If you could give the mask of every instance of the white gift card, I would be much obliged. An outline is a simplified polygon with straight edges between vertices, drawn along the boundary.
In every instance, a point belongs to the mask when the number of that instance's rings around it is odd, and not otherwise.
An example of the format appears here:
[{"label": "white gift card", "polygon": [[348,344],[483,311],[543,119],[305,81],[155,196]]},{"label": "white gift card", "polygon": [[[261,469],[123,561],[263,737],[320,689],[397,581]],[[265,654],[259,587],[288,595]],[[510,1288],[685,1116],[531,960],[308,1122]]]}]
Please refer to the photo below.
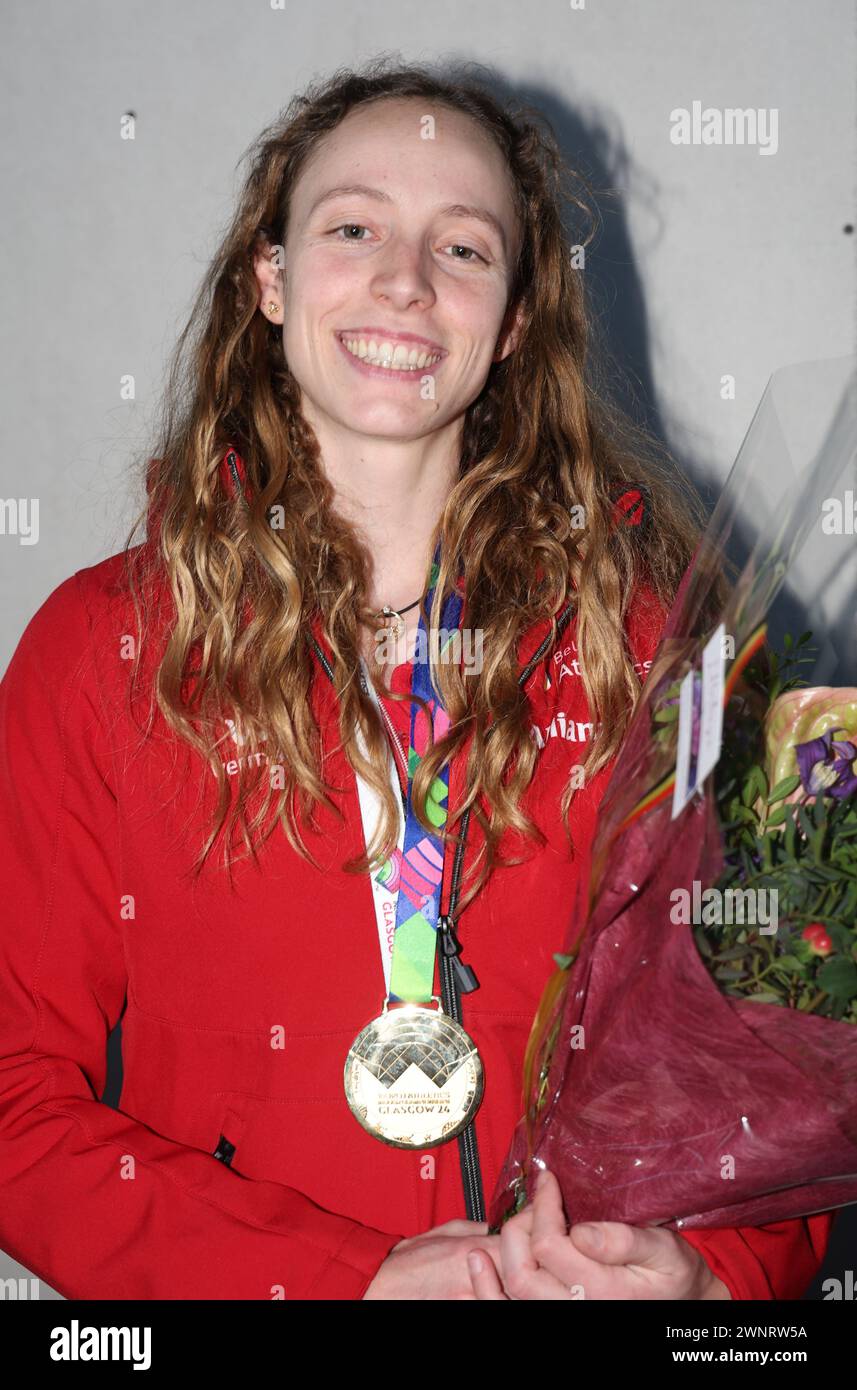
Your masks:
[{"label": "white gift card", "polygon": [[671,819],[675,819],[715,766],[719,758],[722,744],[723,700],[725,681],[724,645],[725,627],[721,622],[703,649],[701,674],[693,669],[687,673],[680,686],[676,773]]}]

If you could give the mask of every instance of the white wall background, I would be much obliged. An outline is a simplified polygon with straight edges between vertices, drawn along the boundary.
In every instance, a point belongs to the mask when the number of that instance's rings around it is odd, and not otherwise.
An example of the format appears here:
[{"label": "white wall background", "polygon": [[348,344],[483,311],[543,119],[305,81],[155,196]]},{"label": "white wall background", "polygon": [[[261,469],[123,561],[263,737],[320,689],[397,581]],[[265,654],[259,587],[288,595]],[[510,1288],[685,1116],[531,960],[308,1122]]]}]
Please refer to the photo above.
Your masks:
[{"label": "white wall background", "polygon": [[[564,0],[397,0],[320,0],[273,9],[269,0],[5,0],[0,85],[4,214],[0,224],[4,278],[3,429],[0,498],[39,498],[39,544],[24,546],[17,535],[0,534],[0,672],[36,606],[69,574],[120,549],[139,498],[128,490],[129,455],[144,446],[164,364],[232,202],[238,159],[257,133],[311,77],[391,49],[406,58],[470,57],[495,66],[511,90],[543,106],[570,157],[615,197],[604,201],[604,233],[591,267],[602,284],[601,301],[614,352],[636,377],[652,416],[698,481],[724,479],[770,373],[783,364],[850,353],[855,348],[855,212],[857,36],[853,0],[588,0],[581,10]],[[670,111],[697,101],[716,107],[778,108],[778,151],[767,157],[751,146],[674,146],[670,140]],[[854,613],[853,540],[843,548],[843,570],[822,598],[832,631],[824,673],[844,680]],[[120,117],[130,109],[137,115],[136,140],[120,140]],[[120,376],[136,377],[137,401],[120,400]],[[736,378],[736,399],[721,399],[722,375]]]},{"label": "white wall background", "polygon": [[[237,187],[236,163],[253,137],[310,77],[388,49],[412,58],[465,57],[494,65],[510,88],[542,105],[561,136],[566,154],[614,196],[604,199],[604,233],[590,267],[600,278],[613,351],[636,376],[667,437],[698,480],[725,477],[770,372],[785,363],[852,352],[855,340],[855,237],[843,231],[855,218],[857,36],[853,0],[587,0],[583,10],[564,0],[432,0],[314,1],[272,10],[270,0],[6,0],[0,94],[5,212],[0,228],[4,271],[3,440],[0,498],[39,498],[39,541],[28,547],[16,535],[0,534],[0,672],[34,608],[70,573],[119,549],[139,499],[130,491],[126,470],[132,450],[143,447],[163,367]],[[767,157],[751,146],[674,146],[668,113],[696,101],[719,107],[778,108],[778,150]],[[129,109],[137,114],[136,140],[120,140],[120,116]],[[136,401],[121,401],[119,380],[127,372],[136,377]],[[736,399],[720,399],[722,374],[736,378]]]}]

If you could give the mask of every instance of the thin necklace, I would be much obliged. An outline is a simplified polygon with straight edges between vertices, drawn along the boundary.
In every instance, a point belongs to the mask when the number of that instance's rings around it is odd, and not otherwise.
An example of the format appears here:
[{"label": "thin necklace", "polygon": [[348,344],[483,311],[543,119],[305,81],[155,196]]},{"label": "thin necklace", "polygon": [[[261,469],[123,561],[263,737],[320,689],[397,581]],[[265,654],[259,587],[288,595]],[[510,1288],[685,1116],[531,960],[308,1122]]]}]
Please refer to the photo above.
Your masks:
[{"label": "thin necklace", "polygon": [[[376,621],[380,624],[387,627],[391,633],[393,640],[397,640],[404,631],[405,627],[402,615],[408,612],[419,604],[424,596],[422,593],[415,601],[398,611],[386,605],[375,615]],[[389,619],[396,619],[395,624],[390,623]]]}]

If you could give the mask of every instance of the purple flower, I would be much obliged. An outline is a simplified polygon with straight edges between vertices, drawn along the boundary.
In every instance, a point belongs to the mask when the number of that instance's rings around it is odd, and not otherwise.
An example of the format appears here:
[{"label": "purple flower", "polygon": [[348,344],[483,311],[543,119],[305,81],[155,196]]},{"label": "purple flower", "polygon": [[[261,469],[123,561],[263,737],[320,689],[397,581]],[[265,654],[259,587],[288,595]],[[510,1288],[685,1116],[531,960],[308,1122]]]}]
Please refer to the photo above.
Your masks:
[{"label": "purple flower", "polygon": [[839,729],[831,728],[819,737],[794,746],[801,781],[805,791],[811,795],[826,794],[838,799],[843,799],[857,792],[857,745],[849,740],[835,740],[833,736]]}]

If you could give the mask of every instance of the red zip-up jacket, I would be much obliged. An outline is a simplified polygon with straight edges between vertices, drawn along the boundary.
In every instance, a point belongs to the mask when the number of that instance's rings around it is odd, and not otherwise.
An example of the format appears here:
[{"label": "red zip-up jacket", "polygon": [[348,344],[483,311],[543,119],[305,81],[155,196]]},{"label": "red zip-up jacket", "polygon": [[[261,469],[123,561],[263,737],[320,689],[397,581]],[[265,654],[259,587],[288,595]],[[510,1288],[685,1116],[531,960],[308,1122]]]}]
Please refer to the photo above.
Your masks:
[{"label": "red zip-up jacket", "polygon": [[[383,1004],[383,978],[369,881],[339,868],[364,846],[355,777],[340,748],[333,688],[319,666],[310,696],[323,736],[326,778],[338,786],[343,822],[323,807],[306,839],[322,870],[295,854],[279,826],[253,861],[237,864],[232,890],[216,865],[194,883],[187,871],[209,825],[211,774],[164,729],[142,742],[123,703],[136,629],[119,554],[74,574],[52,592],[27,625],[0,687],[0,831],[4,846],[3,926],[0,935],[0,1247],[67,1297],[87,1299],[359,1299],[397,1241],[465,1214],[456,1143],[419,1153],[387,1147],[362,1130],[344,1100],[343,1069],[350,1043]],[[557,809],[558,794],[592,731],[578,669],[573,623],[525,683],[539,759],[524,804],[548,837],[545,847],[509,835],[504,852],[527,851],[526,863],[500,868],[458,921],[463,957],[476,971],[481,988],[463,998],[463,1020],[484,1058],[485,1092],[475,1123],[486,1201],[491,1195],[521,1108],[522,1063],[531,1021],[565,933],[609,769],[578,794],[574,829],[580,857],[570,857]],[[833,1215],[824,1213],[762,1227],[685,1232],[736,1299],[799,1298],[820,1267]],[[664,614],[641,589],[631,608],[627,634],[642,679],[656,647]],[[107,1038],[121,1017],[124,1078],[118,1110],[103,1103]],[[547,621],[529,631],[519,653],[522,670],[549,630]],[[409,704],[385,701],[405,740]],[[451,769],[450,805],[462,794],[462,758]],[[240,747],[222,748],[229,777],[237,772]],[[410,668],[394,673],[393,689],[409,690]],[[472,818],[465,871],[479,843]],[[448,902],[452,850],[447,855],[443,904]]]}]

